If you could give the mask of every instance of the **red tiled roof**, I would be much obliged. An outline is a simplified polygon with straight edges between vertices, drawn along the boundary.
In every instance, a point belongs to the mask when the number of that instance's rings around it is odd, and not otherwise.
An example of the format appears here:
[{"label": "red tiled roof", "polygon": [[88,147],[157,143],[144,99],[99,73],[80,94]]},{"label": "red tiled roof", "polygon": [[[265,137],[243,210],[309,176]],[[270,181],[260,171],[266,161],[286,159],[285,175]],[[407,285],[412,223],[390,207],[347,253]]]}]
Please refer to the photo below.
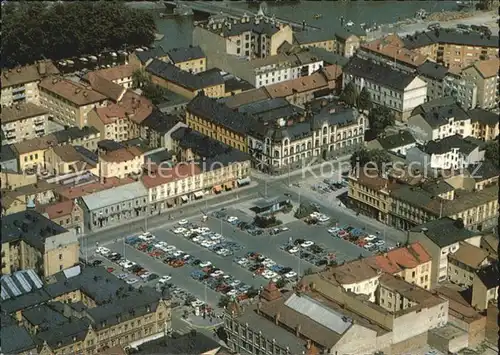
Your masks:
[{"label": "red tiled roof", "polygon": [[120,179],[113,177],[105,179],[106,180],[102,182],[96,182],[77,186],[65,187],[56,190],[57,194],[64,198],[72,200],[86,195],[105,190],[110,188],[124,185],[135,182],[135,180],[128,178]]},{"label": "red tiled roof", "polygon": [[98,70],[93,72],[93,73],[106,79],[107,80],[112,81],[129,77],[131,77],[134,71],[138,69],[138,67],[132,64],[124,64],[115,67]]},{"label": "red tiled roof", "polygon": [[72,211],[74,206],[74,201],[72,200],[69,200],[61,202],[45,207],[45,213],[47,213],[49,217],[49,219],[54,219],[71,214]]},{"label": "red tiled roof", "polygon": [[139,124],[151,114],[153,109],[153,105],[151,101],[144,97],[135,93],[131,90],[127,90],[124,95],[120,103],[121,107],[125,110],[130,120],[138,124]]},{"label": "red tiled roof", "polygon": [[116,102],[120,101],[125,93],[126,89],[118,84],[104,78],[104,77],[100,76],[93,72],[87,74],[87,79],[93,89],[98,92],[102,94]]},{"label": "red tiled roof", "polygon": [[103,107],[100,107],[95,109],[97,114],[101,121],[105,124],[109,124],[114,122],[118,119],[126,118],[126,112],[124,108],[120,106],[115,104],[111,104],[111,105]]},{"label": "red tiled roof", "polygon": [[158,186],[177,180],[196,175],[202,172],[199,166],[193,163],[189,164],[180,164],[171,168],[162,169],[154,172],[150,172],[142,177],[142,180],[145,187],[149,189],[150,188]]},{"label": "red tiled roof", "polygon": [[431,260],[430,256],[419,242],[417,242],[405,247],[398,248],[390,251],[385,254],[372,257],[372,261],[376,267],[377,267],[382,271],[390,274],[394,274],[406,269],[411,269],[416,267]]},{"label": "red tiled roof", "polygon": [[123,162],[132,160],[139,156],[143,154],[137,147],[129,147],[127,148],[123,148],[109,152],[100,156],[100,159],[107,162]]}]

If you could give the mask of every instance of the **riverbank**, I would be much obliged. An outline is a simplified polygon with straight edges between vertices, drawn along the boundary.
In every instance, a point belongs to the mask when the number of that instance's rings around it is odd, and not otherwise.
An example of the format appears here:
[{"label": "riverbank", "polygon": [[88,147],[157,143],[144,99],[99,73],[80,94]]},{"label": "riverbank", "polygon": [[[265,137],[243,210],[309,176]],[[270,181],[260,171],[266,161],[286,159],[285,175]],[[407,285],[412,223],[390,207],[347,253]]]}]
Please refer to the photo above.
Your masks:
[{"label": "riverbank", "polygon": [[[401,36],[412,34],[418,31],[423,31],[427,30],[429,24],[439,22],[442,28],[456,28],[457,24],[476,25],[485,25],[489,27],[494,34],[499,33],[499,27],[497,23],[498,15],[493,11],[484,12],[482,11],[476,11],[469,14],[469,16],[463,15],[459,15],[455,13],[447,13],[448,17],[445,17],[446,14],[436,13],[429,16],[424,20],[409,19],[392,24],[381,26],[380,30],[369,33],[370,40],[381,37],[391,33],[396,33]],[[449,20],[442,20],[446,18]]]}]

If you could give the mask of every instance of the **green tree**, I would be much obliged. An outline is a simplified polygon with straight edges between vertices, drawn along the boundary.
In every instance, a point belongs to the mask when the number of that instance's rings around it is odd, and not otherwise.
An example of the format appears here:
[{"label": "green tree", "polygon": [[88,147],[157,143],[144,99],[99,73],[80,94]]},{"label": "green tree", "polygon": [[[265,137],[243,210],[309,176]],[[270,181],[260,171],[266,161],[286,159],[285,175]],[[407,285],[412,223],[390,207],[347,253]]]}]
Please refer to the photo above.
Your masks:
[{"label": "green tree", "polygon": [[247,292],[247,294],[248,298],[252,298],[256,297],[259,293],[259,292],[256,288],[252,286]]},{"label": "green tree", "polygon": [[371,97],[371,96],[365,86],[361,91],[357,99],[357,107],[361,110],[368,110],[372,108]]},{"label": "green tree", "polygon": [[379,172],[383,172],[384,167],[392,160],[386,150],[380,149],[368,150],[363,148],[354,152],[351,156],[350,161],[352,169],[355,170],[358,168],[376,168]]},{"label": "green tree", "polygon": [[139,88],[147,84],[151,83],[151,77],[143,68],[135,70],[132,74],[133,86],[133,88]]},{"label": "green tree", "polygon": [[156,105],[164,101],[164,98],[168,90],[156,84],[152,83],[146,83],[141,89],[144,96],[149,99],[152,103]]},{"label": "green tree", "polygon": [[377,133],[382,132],[385,128],[394,124],[395,119],[394,114],[389,108],[382,106],[377,106],[370,110],[368,117],[371,131],[372,130]]},{"label": "green tree", "polygon": [[231,301],[231,298],[229,296],[223,295],[219,298],[218,307],[223,308],[228,306]]},{"label": "green tree", "polygon": [[356,88],[353,82],[351,80],[344,88],[340,96],[340,100],[345,102],[348,106],[354,107],[356,104],[358,96],[358,93]]},{"label": "green tree", "polygon": [[498,140],[493,140],[486,143],[485,150],[485,159],[486,159],[490,161],[497,166],[500,166],[500,162],[499,164],[500,159],[499,142]]},{"label": "green tree", "polygon": [[286,282],[283,278],[279,278],[276,283],[276,287],[280,289],[284,287],[285,287],[286,283]]}]

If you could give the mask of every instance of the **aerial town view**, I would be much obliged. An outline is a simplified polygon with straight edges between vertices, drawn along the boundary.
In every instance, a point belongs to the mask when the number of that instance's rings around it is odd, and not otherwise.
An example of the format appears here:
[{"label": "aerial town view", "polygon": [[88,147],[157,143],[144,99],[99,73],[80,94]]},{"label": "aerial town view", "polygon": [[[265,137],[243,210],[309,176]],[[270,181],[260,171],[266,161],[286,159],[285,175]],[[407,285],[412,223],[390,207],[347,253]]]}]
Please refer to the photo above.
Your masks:
[{"label": "aerial town view", "polygon": [[0,354],[79,355],[167,354],[254,355],[491,355],[499,353],[498,301],[499,140],[499,4],[498,0],[430,1],[221,1],[1,1],[1,301]]}]

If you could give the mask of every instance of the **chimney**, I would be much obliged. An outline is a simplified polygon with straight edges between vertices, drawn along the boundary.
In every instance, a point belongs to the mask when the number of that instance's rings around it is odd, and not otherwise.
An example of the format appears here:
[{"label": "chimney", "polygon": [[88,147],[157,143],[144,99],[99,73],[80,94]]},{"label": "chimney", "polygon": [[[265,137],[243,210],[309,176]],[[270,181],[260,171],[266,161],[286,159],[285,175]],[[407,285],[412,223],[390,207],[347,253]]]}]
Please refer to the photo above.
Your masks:
[{"label": "chimney", "polygon": [[310,349],[312,344],[311,340],[308,339],[307,342],[307,347],[306,345],[307,349]]},{"label": "chimney", "polygon": [[301,326],[299,323],[296,327],[295,332],[296,337],[299,337],[300,336]]},{"label": "chimney", "polygon": [[44,61],[40,61],[38,64],[38,71],[40,75],[45,75],[46,73],[46,63]]},{"label": "chimney", "polygon": [[275,324],[278,325],[279,325],[280,315],[280,313],[278,312],[275,317]]}]

